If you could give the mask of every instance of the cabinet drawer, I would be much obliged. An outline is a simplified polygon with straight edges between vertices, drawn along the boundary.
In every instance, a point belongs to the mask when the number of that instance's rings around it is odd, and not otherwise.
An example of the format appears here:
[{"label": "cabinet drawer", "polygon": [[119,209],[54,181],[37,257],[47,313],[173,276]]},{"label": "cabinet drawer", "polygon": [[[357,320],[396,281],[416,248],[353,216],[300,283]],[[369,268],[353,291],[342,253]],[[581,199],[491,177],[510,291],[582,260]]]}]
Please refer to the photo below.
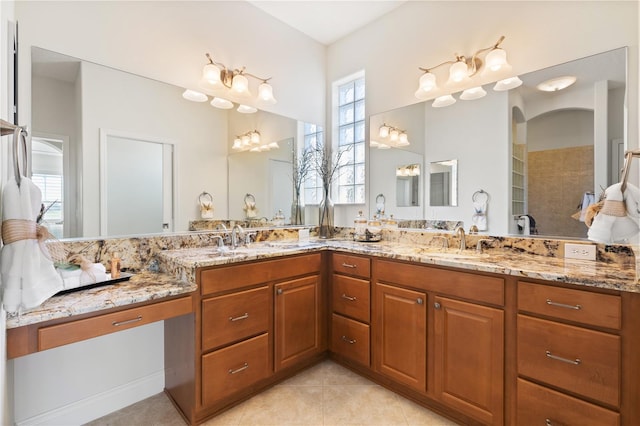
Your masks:
[{"label": "cabinet drawer", "polygon": [[616,426],[620,424],[620,417],[618,413],[603,408],[518,378],[517,391],[517,425],[570,425],[593,426]]},{"label": "cabinet drawer", "polygon": [[563,288],[524,282],[518,282],[518,310],[554,317],[560,319],[574,321],[589,325],[605,327],[615,329],[621,329],[621,300],[619,296],[602,294],[579,290]]},{"label": "cabinet drawer", "polygon": [[518,360],[518,374],[547,383],[580,395],[594,399],[619,408],[620,370],[621,348],[619,336],[530,317],[518,314],[517,326],[518,334]]},{"label": "cabinet drawer", "polygon": [[331,350],[335,353],[355,361],[366,366],[370,365],[370,341],[369,326],[337,314],[332,314],[332,341]]},{"label": "cabinet drawer", "polygon": [[42,328],[38,329],[38,350],[40,351],[123,330],[190,313],[193,311],[191,296],[177,299],[146,305],[117,312]]},{"label": "cabinet drawer", "polygon": [[369,281],[348,277],[342,275],[334,274],[332,280],[333,287],[332,294],[332,309],[336,312],[364,322],[369,323],[370,319],[370,286]]},{"label": "cabinet drawer", "polygon": [[271,308],[271,293],[268,286],[259,288],[207,299],[202,302],[202,346],[204,351],[254,335],[268,331]]},{"label": "cabinet drawer", "polygon": [[233,394],[269,376],[271,371],[270,365],[268,333],[213,352],[202,357],[202,397],[203,405],[206,406],[225,397]]},{"label": "cabinet drawer", "polygon": [[225,291],[233,290],[265,283],[319,272],[321,265],[321,253],[299,256],[293,256],[281,259],[257,262],[253,262],[246,264],[201,270],[198,277],[202,295]]},{"label": "cabinet drawer", "polygon": [[370,278],[370,259],[365,257],[336,253],[334,253],[332,257],[332,264],[333,271],[336,272],[359,277],[364,278]]}]

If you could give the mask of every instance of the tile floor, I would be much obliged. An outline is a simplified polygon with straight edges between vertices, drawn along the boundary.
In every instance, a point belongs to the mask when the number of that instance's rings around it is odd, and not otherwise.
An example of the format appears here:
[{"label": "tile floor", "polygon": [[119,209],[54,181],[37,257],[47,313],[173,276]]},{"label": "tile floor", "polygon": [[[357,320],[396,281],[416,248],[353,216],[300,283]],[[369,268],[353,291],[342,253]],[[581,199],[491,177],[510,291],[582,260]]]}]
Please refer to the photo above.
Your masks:
[{"label": "tile floor", "polygon": [[[451,426],[456,424],[370,381],[329,360],[310,368],[208,421],[203,424],[207,426],[290,425],[352,425],[382,425],[386,426],[407,425]],[[170,426],[184,426],[184,422],[164,393],[161,393],[91,422],[88,426],[128,426],[139,425]]]}]

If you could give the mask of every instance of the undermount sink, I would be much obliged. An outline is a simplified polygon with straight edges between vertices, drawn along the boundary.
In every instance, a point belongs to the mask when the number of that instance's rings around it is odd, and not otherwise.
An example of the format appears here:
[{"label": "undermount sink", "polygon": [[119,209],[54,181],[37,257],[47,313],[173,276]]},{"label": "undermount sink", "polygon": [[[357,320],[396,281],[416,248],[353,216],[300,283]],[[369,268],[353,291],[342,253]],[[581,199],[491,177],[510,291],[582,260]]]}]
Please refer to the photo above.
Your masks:
[{"label": "undermount sink", "polygon": [[319,246],[319,243],[310,242],[288,241],[274,241],[270,242],[267,242],[266,245],[273,248],[278,248],[285,249],[292,248],[315,247]]},{"label": "undermount sink", "polygon": [[479,259],[487,256],[480,253],[462,253],[458,251],[445,251],[425,250],[421,250],[421,254],[429,257],[445,259],[453,259],[451,260],[460,259]]}]

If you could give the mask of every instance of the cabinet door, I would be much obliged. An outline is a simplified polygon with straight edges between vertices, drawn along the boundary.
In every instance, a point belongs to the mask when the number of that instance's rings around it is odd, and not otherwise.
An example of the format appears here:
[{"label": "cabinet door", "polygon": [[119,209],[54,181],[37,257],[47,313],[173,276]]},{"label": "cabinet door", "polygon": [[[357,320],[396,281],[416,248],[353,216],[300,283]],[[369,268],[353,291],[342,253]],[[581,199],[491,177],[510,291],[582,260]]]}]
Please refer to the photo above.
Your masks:
[{"label": "cabinet door", "polygon": [[374,290],[374,301],[372,330],[374,337],[374,347],[373,351],[375,368],[378,372],[418,390],[422,392],[426,392],[426,293],[408,290],[390,285],[375,283]]},{"label": "cabinet door", "polygon": [[276,371],[294,364],[303,359],[317,353],[322,349],[321,340],[321,280],[319,275],[311,276],[275,284],[275,367]]},{"label": "cabinet door", "polygon": [[504,311],[497,309],[435,296],[434,301],[434,326],[435,330],[434,355],[435,370],[434,374],[436,395],[444,403],[486,424],[499,425],[503,423],[504,331]]}]

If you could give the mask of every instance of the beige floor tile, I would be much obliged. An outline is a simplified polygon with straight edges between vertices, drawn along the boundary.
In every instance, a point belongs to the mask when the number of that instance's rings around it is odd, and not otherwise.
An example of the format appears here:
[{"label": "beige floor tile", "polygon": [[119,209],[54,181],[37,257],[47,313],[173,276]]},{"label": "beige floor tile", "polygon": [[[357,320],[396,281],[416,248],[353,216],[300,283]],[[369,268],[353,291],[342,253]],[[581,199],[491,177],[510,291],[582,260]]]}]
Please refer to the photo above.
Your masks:
[{"label": "beige floor tile", "polygon": [[325,386],[323,403],[324,407],[324,423],[328,425],[383,425],[387,426],[406,425],[406,420],[397,396],[393,393],[377,385],[368,385],[332,386]]},{"label": "beige floor tile", "polygon": [[371,385],[372,382],[346,368],[331,361],[326,361],[322,363],[324,374],[324,380],[323,384],[326,386],[341,385]]},{"label": "beige floor tile", "polygon": [[455,426],[456,423],[437,414],[411,401],[404,398],[399,398],[399,402],[409,426]]},{"label": "beige floor tile", "polygon": [[299,373],[293,377],[277,385],[278,386],[323,386],[323,379],[326,373],[325,372],[328,367],[327,366],[326,362],[322,362],[310,368]]},{"label": "beige floor tile", "polygon": [[91,426],[136,426],[140,425],[151,426],[184,426],[185,422],[176,410],[168,398],[164,393],[160,393],[151,397],[91,422],[86,425]]},{"label": "beige floor tile", "polygon": [[228,410],[203,423],[201,426],[240,426],[242,417],[243,417],[246,405],[243,403]]},{"label": "beige floor tile", "polygon": [[240,422],[242,426],[298,425],[323,425],[322,408],[322,398],[323,388],[319,386],[277,386],[258,395],[244,403],[245,410]]}]

